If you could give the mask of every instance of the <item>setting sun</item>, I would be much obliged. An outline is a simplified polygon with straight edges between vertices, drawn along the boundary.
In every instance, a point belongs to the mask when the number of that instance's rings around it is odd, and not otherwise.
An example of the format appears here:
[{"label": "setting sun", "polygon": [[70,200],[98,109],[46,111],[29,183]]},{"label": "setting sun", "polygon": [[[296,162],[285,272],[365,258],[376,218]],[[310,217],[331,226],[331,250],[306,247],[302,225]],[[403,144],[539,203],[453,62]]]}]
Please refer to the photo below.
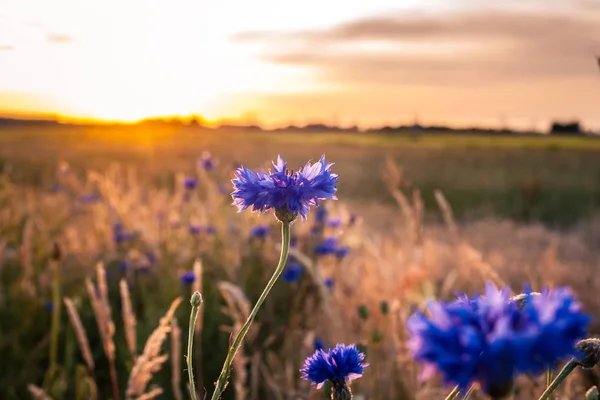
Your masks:
[{"label": "setting sun", "polygon": [[455,124],[496,124],[506,120],[513,126],[531,126],[536,121],[582,118],[591,126],[600,126],[596,105],[600,102],[597,65],[592,55],[599,53],[600,12],[585,2],[558,1],[551,6],[541,1],[524,2],[513,0],[487,6],[470,0],[375,1],[338,3],[309,0],[297,5],[274,0],[203,2],[190,0],[152,1],[0,0],[0,114],[53,114],[67,117],[127,121],[153,117],[199,115],[211,120],[253,114],[263,123],[336,119],[343,124],[371,124],[413,121],[415,114],[428,121]]}]

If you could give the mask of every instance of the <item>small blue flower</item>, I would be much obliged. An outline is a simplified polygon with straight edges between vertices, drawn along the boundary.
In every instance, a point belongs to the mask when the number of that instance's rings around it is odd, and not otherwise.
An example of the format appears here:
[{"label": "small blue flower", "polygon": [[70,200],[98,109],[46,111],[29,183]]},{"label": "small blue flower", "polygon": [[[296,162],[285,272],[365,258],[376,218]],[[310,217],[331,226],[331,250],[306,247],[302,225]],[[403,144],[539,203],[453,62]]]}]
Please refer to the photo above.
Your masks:
[{"label": "small blue flower", "polygon": [[221,184],[220,186],[219,184],[218,190],[220,194],[224,194],[228,193],[230,188],[228,184]]},{"label": "small blue flower", "polygon": [[129,268],[129,266],[127,262],[123,260],[124,261],[120,261],[118,266],[120,271],[124,272],[128,270]]},{"label": "small blue flower", "polygon": [[190,224],[188,227],[188,232],[193,235],[197,235],[201,233],[202,229],[203,228],[199,225],[194,225]]},{"label": "small blue flower", "polygon": [[264,225],[256,225],[251,229],[250,233],[250,237],[257,238],[264,238],[268,235],[270,230],[268,226]]},{"label": "small blue flower", "polygon": [[123,224],[119,222],[120,223],[115,223],[113,226],[113,238],[114,242],[118,244],[126,242],[131,240],[135,237],[134,233],[125,231]]},{"label": "small blue flower", "polygon": [[344,246],[340,247],[339,246],[336,250],[336,256],[340,259],[344,258],[349,252],[350,251],[348,247]]},{"label": "small blue flower", "polygon": [[244,167],[235,170],[235,177],[232,181],[234,188],[232,195],[234,200],[233,204],[238,207],[239,212],[251,207],[253,211],[265,212],[272,209],[286,213],[290,213],[296,218],[299,214],[305,221],[307,213],[311,207],[320,205],[318,200],[337,199],[335,195],[338,176],[330,172],[332,163],[326,164],[324,156],[314,164],[307,163],[303,168],[294,173],[287,171],[287,165],[279,155],[277,164],[273,163],[274,173],[254,172]]},{"label": "small blue flower", "polygon": [[331,218],[325,220],[325,226],[332,228],[338,228],[342,226],[342,220],[339,218]]},{"label": "small blue flower", "polygon": [[298,282],[303,274],[303,267],[299,263],[293,262],[286,266],[282,273],[282,278],[287,282],[291,283]]},{"label": "small blue flower", "polygon": [[408,345],[413,357],[425,365],[423,377],[428,377],[436,371],[441,373],[446,384],[459,385],[463,390],[478,381],[486,393],[497,392],[503,388],[508,388],[516,376],[523,373],[538,374],[562,360],[576,355],[575,343],[585,337],[590,317],[582,312],[580,305],[566,288],[546,290],[539,296],[530,296],[523,306],[511,300],[508,289],[498,290],[493,284],[487,284],[484,296],[475,296],[472,300],[464,295],[451,302],[432,302],[429,306],[431,317],[419,312],[408,318],[407,327],[411,335]]},{"label": "small blue flower", "polygon": [[195,275],[193,271],[185,271],[180,277],[180,281],[184,284],[188,285],[192,284],[195,280]]},{"label": "small blue flower", "polygon": [[338,243],[336,238],[334,237],[329,237],[325,239],[322,242],[315,246],[314,251],[316,254],[321,255],[327,255],[336,254],[337,249],[337,245]]},{"label": "small blue flower", "polygon": [[314,348],[315,350],[319,350],[324,349],[326,345],[324,340],[318,337],[315,337],[313,343]]},{"label": "small blue flower", "polygon": [[83,204],[91,204],[96,203],[102,200],[101,196],[97,194],[89,194],[87,195],[83,195],[78,198],[78,202],[82,203]]},{"label": "small blue flower", "polygon": [[198,184],[198,179],[193,177],[187,177],[186,179],[185,177],[183,184],[185,189],[188,190],[192,190],[196,188]]},{"label": "small blue flower", "polygon": [[216,226],[212,225],[208,225],[205,230],[207,234],[212,235],[216,234],[217,233],[217,229]]},{"label": "small blue flower", "polygon": [[211,171],[215,169],[217,162],[215,158],[210,154],[211,153],[206,151],[202,153],[202,155],[198,160],[198,164],[199,166],[207,171]]},{"label": "small blue flower", "polygon": [[328,211],[326,207],[324,206],[320,206],[322,207],[317,208],[315,218],[317,223],[322,225],[325,221],[328,214]]},{"label": "small blue flower", "polygon": [[332,288],[335,284],[335,280],[333,278],[329,277],[324,280],[325,287]]},{"label": "small blue flower", "polygon": [[302,379],[308,380],[319,389],[326,381],[330,381],[334,385],[348,382],[354,379],[361,377],[367,364],[363,362],[365,355],[357,350],[356,345],[351,345],[337,344],[334,349],[330,349],[326,352],[321,349],[316,350],[314,354],[306,359],[303,368],[299,371],[303,374]]},{"label": "small blue flower", "polygon": [[54,307],[54,305],[53,301],[47,301],[43,303],[43,307],[46,311],[50,312],[53,311]]}]

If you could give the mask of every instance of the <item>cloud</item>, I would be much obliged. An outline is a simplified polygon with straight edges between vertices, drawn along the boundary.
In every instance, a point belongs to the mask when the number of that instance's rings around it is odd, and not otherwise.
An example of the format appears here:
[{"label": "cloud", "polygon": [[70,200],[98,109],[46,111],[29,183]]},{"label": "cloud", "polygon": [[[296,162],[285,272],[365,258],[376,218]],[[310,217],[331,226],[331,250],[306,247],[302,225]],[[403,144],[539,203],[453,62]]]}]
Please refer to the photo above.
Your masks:
[{"label": "cloud", "polygon": [[55,33],[47,33],[45,37],[48,42],[57,44],[61,44],[73,42],[75,39],[71,36],[65,34]]},{"label": "cloud", "polygon": [[[328,29],[291,32],[242,32],[231,38],[237,42],[261,44],[264,49],[262,56],[263,60],[282,65],[301,66],[312,69],[322,78],[348,84],[392,85],[396,84],[475,85],[551,77],[590,76],[598,73],[593,54],[600,54],[600,14],[517,11],[483,9],[443,14],[406,13],[369,17],[347,22]],[[588,4],[583,0],[579,0],[582,5]]]}]

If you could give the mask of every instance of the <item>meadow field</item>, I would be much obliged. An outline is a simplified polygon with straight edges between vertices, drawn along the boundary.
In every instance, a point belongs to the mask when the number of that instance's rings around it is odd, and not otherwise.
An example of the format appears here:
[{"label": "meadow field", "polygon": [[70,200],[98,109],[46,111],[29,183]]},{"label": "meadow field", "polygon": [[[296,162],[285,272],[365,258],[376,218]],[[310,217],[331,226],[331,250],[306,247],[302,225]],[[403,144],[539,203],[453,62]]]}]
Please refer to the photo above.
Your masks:
[{"label": "meadow field", "polygon": [[[535,291],[545,286],[569,285],[592,316],[600,316],[598,268],[600,264],[600,139],[584,137],[451,134],[313,133],[216,131],[190,126],[76,126],[0,128],[0,399],[108,399],[187,398],[185,358],[191,292],[198,289],[203,296],[194,357],[197,385],[211,392],[225,357],[230,336],[238,331],[276,265],[281,240],[278,224],[272,214],[237,213],[231,204],[232,172],[236,165],[267,169],[280,153],[294,170],[324,154],[339,176],[338,201],[328,201],[292,226],[293,247],[286,271],[263,306],[236,361],[224,399],[327,399],[299,377],[303,359],[317,347],[340,343],[359,343],[371,366],[352,387],[356,400],[443,399],[448,391],[439,381],[422,383],[417,380],[418,368],[407,352],[405,322],[413,310],[433,298],[451,299],[456,291],[480,292],[487,281],[512,288],[516,295],[529,283]],[[559,392],[562,399],[580,399],[589,386],[600,384],[600,376],[593,370],[574,373]],[[543,390],[543,377],[519,377],[515,399],[535,399]],[[592,324],[592,334],[600,331],[597,317]]]}]

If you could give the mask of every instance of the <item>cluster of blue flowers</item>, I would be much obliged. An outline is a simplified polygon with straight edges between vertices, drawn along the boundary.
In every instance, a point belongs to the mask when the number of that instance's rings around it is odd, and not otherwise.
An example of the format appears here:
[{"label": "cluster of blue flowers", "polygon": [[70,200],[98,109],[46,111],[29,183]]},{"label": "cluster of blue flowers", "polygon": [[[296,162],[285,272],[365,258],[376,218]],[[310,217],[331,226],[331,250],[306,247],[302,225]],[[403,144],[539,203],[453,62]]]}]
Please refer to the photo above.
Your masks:
[{"label": "cluster of blue flowers", "polygon": [[316,246],[314,250],[315,254],[323,256],[328,255],[334,255],[340,258],[344,258],[349,252],[349,247],[339,245],[337,237],[327,237],[320,243]]},{"label": "cluster of blue flowers", "polygon": [[240,212],[251,207],[253,211],[264,212],[271,210],[292,214],[292,220],[299,215],[304,220],[310,208],[318,205],[319,200],[336,199],[335,193],[338,176],[331,172],[332,163],[326,163],[323,155],[318,162],[312,164],[308,163],[298,171],[293,173],[287,170],[287,165],[279,155],[276,164],[272,162],[274,173],[254,172],[242,166],[235,171],[235,177],[232,181],[234,188],[232,195],[235,204]]},{"label": "cluster of blue flowers", "polygon": [[411,334],[409,347],[415,359],[425,365],[422,377],[426,377],[437,371],[441,374],[446,384],[455,384],[464,390],[477,381],[486,393],[493,395],[509,390],[515,377],[525,373],[538,374],[562,360],[577,355],[575,347],[577,341],[585,337],[590,317],[582,312],[581,308],[568,289],[562,288],[544,291],[538,295],[531,295],[528,290],[523,301],[513,301],[507,289],[498,290],[493,284],[487,284],[484,295],[470,299],[464,295],[451,302],[432,302],[429,306],[430,316],[418,311],[408,320],[407,327]]}]

